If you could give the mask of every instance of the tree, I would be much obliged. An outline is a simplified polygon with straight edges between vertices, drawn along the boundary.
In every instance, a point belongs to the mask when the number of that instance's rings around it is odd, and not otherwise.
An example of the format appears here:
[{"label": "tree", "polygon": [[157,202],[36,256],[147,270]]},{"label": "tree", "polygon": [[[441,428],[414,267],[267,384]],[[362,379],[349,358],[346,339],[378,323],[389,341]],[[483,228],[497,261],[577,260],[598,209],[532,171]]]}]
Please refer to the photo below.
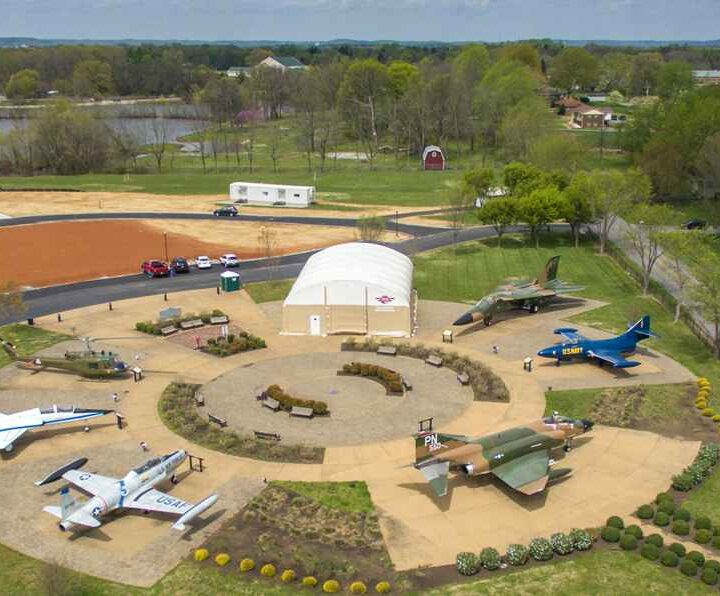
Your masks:
[{"label": "tree", "polygon": [[544,175],[542,171],[534,165],[520,162],[512,162],[503,167],[503,180],[505,185],[513,196],[518,196],[525,194],[542,185]]},{"label": "tree", "polygon": [[275,277],[274,273],[277,263],[277,259],[272,258],[277,247],[277,232],[271,227],[264,225],[260,227],[257,238],[260,251],[263,257],[269,261],[271,270],[271,279]]},{"label": "tree", "polygon": [[37,96],[40,88],[40,77],[38,71],[31,69],[23,69],[13,74],[5,85],[5,95],[10,99],[29,99]]},{"label": "tree", "polygon": [[452,63],[453,77],[463,81],[466,89],[471,90],[479,83],[486,71],[489,65],[489,55],[487,49],[484,45],[475,44],[471,44],[463,47],[461,51],[453,58]]},{"label": "tree", "polygon": [[561,51],[553,61],[551,67],[551,82],[553,86],[570,92],[580,89],[589,89],[597,84],[599,76],[599,62],[587,49],[580,47],[570,47]]},{"label": "tree", "polygon": [[687,259],[692,257],[700,252],[702,246],[698,239],[700,231],[686,231],[682,232],[659,232],[658,237],[663,248],[665,258],[669,264],[669,270],[676,289],[675,297],[676,301],[674,323],[678,322],[683,308],[688,304],[694,277],[685,263]]},{"label": "tree", "polygon": [[692,296],[704,317],[714,326],[714,350],[716,358],[720,358],[720,277],[717,273],[716,261],[705,254],[694,255],[698,260],[700,265],[695,271],[695,276],[698,283],[693,289]]},{"label": "tree", "polygon": [[148,149],[155,159],[158,173],[162,173],[162,163],[168,146],[169,136],[169,126],[166,119],[160,116],[157,116],[151,120],[149,127],[149,140]]},{"label": "tree", "polygon": [[531,162],[544,170],[560,170],[575,173],[580,169],[585,161],[587,151],[584,144],[578,140],[574,134],[561,133],[545,135],[533,142],[530,148],[529,157]]},{"label": "tree", "polygon": [[371,242],[379,241],[382,237],[386,228],[386,222],[384,217],[380,216],[363,216],[363,217],[358,218],[357,228],[358,226],[358,234],[361,240]]},{"label": "tree", "polygon": [[24,302],[22,294],[17,284],[11,281],[0,282],[0,320],[5,321],[16,321],[23,317],[27,311],[27,307]]},{"label": "tree", "polygon": [[222,127],[223,123],[234,120],[237,114],[243,109],[244,103],[240,86],[235,79],[225,78],[211,78],[207,83],[197,98],[200,104],[206,107],[214,121],[218,124],[218,127]]},{"label": "tree", "polygon": [[542,226],[544,226],[555,220],[559,216],[563,198],[562,192],[555,187],[550,186],[532,191],[530,194],[523,196],[518,199],[518,215],[520,220],[526,223],[530,230],[531,236],[535,241],[536,248],[539,248],[539,232]]},{"label": "tree", "polygon": [[539,71],[541,67],[541,62],[540,55],[536,47],[529,43],[518,43],[504,46],[500,51],[499,60],[509,60],[517,62],[526,66],[535,71]]},{"label": "tree", "polygon": [[280,69],[264,65],[254,67],[252,77],[249,82],[251,88],[255,99],[262,107],[266,119],[276,120],[282,118],[283,107],[290,97],[291,79],[291,74],[287,73]]},{"label": "tree", "polygon": [[587,190],[587,175],[584,173],[578,173],[572,180],[564,193],[564,198],[560,210],[560,216],[571,226],[575,247],[579,247],[579,240],[581,226],[593,222],[593,213]]},{"label": "tree", "polygon": [[74,93],[78,96],[91,97],[108,95],[114,91],[112,72],[110,65],[99,60],[92,59],[79,62],[73,70],[72,81]]},{"label": "tree", "polygon": [[495,172],[493,168],[488,167],[484,168],[479,167],[467,172],[463,177],[463,186],[467,188],[467,193],[472,194],[474,198],[486,199],[488,194],[495,184]]},{"label": "tree", "polygon": [[[706,186],[710,188],[711,192],[720,189],[720,131],[707,137],[698,154],[695,164],[695,168],[700,178],[699,182],[703,191]],[[704,192],[702,194],[710,194]]]},{"label": "tree", "polygon": [[620,52],[610,52],[603,57],[600,64],[600,87],[609,91],[618,91],[624,94],[628,92],[630,85],[630,75],[632,67],[631,57],[627,54]]},{"label": "tree", "polygon": [[631,219],[637,223],[629,223],[626,235],[629,242],[640,261],[642,277],[643,294],[647,296],[654,266],[663,254],[660,233],[663,226],[668,225],[676,217],[673,209],[664,204],[641,203],[632,208]]},{"label": "tree", "polygon": [[671,61],[660,66],[658,74],[658,86],[657,84],[658,95],[663,98],[672,98],[693,88],[694,84],[692,66],[686,62],[678,61]]},{"label": "tree", "polygon": [[451,227],[453,231],[453,249],[455,253],[458,236],[461,229],[466,225],[469,211],[473,208],[476,195],[474,189],[471,185],[464,183],[461,187],[460,191],[451,193],[448,198],[448,203]]},{"label": "tree", "polygon": [[269,49],[260,47],[256,47],[251,50],[248,59],[248,64],[255,66],[268,57],[272,56],[273,52]]},{"label": "tree", "polygon": [[543,101],[536,97],[528,97],[517,104],[514,109],[504,117],[501,124],[499,136],[503,151],[508,158],[525,160],[529,157],[531,146],[550,131],[552,124],[552,116]]},{"label": "tree", "polygon": [[634,96],[643,95],[648,96],[655,90],[662,61],[662,55],[655,53],[640,53],[633,57],[632,61],[632,65],[630,73],[629,90]]},{"label": "tree", "polygon": [[518,200],[511,197],[500,197],[487,200],[478,211],[478,219],[484,224],[492,226],[496,232],[498,237],[498,247],[501,247],[502,237],[508,227],[517,223],[518,219]]}]

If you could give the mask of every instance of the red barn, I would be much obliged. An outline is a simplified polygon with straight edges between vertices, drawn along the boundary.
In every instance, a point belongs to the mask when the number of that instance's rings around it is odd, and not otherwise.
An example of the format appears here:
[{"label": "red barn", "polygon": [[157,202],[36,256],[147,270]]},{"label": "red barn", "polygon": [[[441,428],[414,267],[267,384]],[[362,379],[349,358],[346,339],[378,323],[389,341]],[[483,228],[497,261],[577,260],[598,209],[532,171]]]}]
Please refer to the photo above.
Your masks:
[{"label": "red barn", "polygon": [[423,167],[424,170],[446,170],[446,160],[441,148],[437,146],[431,145],[425,148],[422,155]]}]

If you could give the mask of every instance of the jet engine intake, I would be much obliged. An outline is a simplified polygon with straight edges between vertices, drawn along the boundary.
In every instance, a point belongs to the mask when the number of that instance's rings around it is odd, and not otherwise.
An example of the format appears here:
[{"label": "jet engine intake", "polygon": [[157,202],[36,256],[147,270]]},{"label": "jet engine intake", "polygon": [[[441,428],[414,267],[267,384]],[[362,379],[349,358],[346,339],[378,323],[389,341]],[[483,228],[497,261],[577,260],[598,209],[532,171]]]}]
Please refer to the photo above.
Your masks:
[{"label": "jet engine intake", "polygon": [[59,530],[63,532],[69,531],[74,525],[73,523],[66,521],[62,521],[58,523]]}]

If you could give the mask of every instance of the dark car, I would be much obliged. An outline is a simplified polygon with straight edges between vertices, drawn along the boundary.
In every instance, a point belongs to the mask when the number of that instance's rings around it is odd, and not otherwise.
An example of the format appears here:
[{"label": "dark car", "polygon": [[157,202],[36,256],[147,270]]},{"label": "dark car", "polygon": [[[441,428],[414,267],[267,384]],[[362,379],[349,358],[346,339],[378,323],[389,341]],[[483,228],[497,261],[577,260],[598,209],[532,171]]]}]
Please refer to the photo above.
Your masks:
[{"label": "dark car", "polygon": [[707,223],[705,220],[697,219],[692,219],[682,224],[682,228],[689,230],[702,229],[706,227]]},{"label": "dark car", "polygon": [[230,217],[234,217],[238,215],[238,211],[236,207],[232,206],[226,206],[217,209],[213,211],[213,215],[218,217],[223,216]]},{"label": "dark car", "polygon": [[176,257],[171,260],[170,267],[175,273],[187,273],[191,270],[187,261],[184,257]]},{"label": "dark car", "polygon": [[143,273],[149,277],[161,277],[169,275],[169,269],[166,263],[162,261],[156,260],[152,260],[143,262],[141,269],[142,273]]}]

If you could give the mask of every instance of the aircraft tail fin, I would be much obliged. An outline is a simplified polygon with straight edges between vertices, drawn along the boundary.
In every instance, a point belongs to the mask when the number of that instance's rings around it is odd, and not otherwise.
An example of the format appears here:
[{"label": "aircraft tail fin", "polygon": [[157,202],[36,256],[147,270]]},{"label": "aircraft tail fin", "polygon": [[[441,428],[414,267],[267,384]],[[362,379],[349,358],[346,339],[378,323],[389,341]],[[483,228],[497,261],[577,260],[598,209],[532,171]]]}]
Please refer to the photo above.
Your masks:
[{"label": "aircraft tail fin", "polygon": [[543,269],[540,273],[536,281],[537,284],[541,285],[554,280],[557,278],[559,263],[560,256],[557,255],[550,258]]},{"label": "aircraft tail fin", "polygon": [[18,356],[15,347],[11,342],[4,340],[0,337],[0,343],[4,351],[5,351],[12,361],[18,361]]},{"label": "aircraft tail fin", "polygon": [[445,434],[432,431],[427,432],[422,432],[415,435],[415,465],[417,466],[432,459],[444,451],[461,445],[469,442],[469,438],[462,435]]},{"label": "aircraft tail fin", "polygon": [[61,507],[55,506],[47,506],[43,508],[44,511],[62,520],[63,519]]},{"label": "aircraft tail fin", "polygon": [[61,514],[61,519],[67,519],[73,512],[76,507],[76,502],[74,497],[70,493],[69,487],[67,485],[61,489],[61,504],[60,508]]},{"label": "aircraft tail fin", "polygon": [[643,317],[630,327],[626,333],[634,335],[637,339],[639,341],[647,338],[656,336],[656,334],[651,331],[650,324],[650,315],[644,315]]}]

